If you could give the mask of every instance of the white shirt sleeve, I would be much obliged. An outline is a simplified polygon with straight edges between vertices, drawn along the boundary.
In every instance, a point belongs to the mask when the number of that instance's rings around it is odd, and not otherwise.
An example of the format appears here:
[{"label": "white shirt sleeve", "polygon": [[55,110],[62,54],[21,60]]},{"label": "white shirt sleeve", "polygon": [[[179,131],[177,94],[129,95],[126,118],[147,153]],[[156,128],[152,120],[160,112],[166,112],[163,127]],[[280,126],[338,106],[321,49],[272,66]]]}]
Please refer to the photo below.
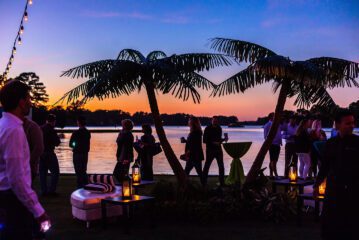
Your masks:
[{"label": "white shirt sleeve", "polygon": [[6,164],[6,172],[7,178],[11,186],[11,189],[17,197],[23,204],[34,216],[36,218],[40,216],[45,212],[43,208],[39,202],[36,194],[31,187],[31,179],[29,173],[25,173],[26,169],[30,170],[29,165],[27,166],[24,164],[30,164],[28,159],[25,156],[30,154],[24,154],[25,151],[29,152],[25,134],[22,130],[18,128],[8,129],[7,146],[4,150],[4,157]]}]

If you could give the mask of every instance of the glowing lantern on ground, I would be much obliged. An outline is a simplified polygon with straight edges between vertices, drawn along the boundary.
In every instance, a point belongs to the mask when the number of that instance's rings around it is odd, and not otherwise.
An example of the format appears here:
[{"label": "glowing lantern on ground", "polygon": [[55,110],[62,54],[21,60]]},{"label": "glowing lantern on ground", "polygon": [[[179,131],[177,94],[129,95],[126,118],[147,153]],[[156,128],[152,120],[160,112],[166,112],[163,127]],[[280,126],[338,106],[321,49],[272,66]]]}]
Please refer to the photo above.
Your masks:
[{"label": "glowing lantern on ground", "polygon": [[324,180],[319,187],[319,195],[324,195],[326,190],[326,180]]},{"label": "glowing lantern on ground", "polygon": [[122,198],[125,199],[132,199],[132,181],[131,177],[127,174],[123,179],[122,184]]},{"label": "glowing lantern on ground", "polygon": [[295,167],[291,166],[289,170],[289,178],[291,182],[296,182],[297,180],[297,172]]},{"label": "glowing lantern on ground", "polygon": [[132,177],[133,183],[139,183],[141,182],[141,178],[140,167],[137,161],[135,161],[134,165],[132,167]]}]

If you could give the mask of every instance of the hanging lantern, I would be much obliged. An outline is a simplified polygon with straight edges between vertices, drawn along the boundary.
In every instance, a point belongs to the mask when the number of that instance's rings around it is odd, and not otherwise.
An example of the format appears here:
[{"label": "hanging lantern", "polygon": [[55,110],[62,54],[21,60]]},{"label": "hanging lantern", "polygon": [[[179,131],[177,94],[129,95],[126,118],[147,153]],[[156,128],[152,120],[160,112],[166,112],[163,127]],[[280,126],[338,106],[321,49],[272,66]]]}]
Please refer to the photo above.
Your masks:
[{"label": "hanging lantern", "polygon": [[19,32],[21,36],[24,32],[24,27],[22,25],[20,28],[20,32]]},{"label": "hanging lantern", "polygon": [[132,180],[131,178],[127,173],[123,179],[122,184],[122,198],[125,199],[132,199]]},{"label": "hanging lantern", "polygon": [[140,164],[139,166],[138,161],[135,161],[135,162],[132,167],[132,177],[133,183],[140,183],[141,181]]},{"label": "hanging lantern", "polygon": [[324,194],[325,196],[326,186],[326,179],[320,184],[319,189],[319,195],[323,196]]},{"label": "hanging lantern", "polygon": [[289,176],[290,182],[296,182],[297,180],[297,172],[295,167],[293,166],[291,166],[289,170]]}]

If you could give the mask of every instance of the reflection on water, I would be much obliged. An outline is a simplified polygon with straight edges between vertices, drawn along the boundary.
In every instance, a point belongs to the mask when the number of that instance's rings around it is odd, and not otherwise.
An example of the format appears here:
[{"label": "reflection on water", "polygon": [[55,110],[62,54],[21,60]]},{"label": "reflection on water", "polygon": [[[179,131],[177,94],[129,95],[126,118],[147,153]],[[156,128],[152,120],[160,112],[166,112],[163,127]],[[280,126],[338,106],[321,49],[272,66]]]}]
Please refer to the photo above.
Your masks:
[{"label": "reflection on water", "polygon": [[[116,162],[116,157],[115,157],[117,145],[116,144],[117,133],[92,133],[91,142],[91,147],[89,155],[88,173],[112,173]],[[229,142],[245,142],[249,141],[254,142],[247,153],[242,159],[245,172],[246,174],[248,172],[257,153],[263,141],[263,129],[259,127],[233,128],[228,128],[224,127],[223,132],[228,134],[230,139]],[[62,141],[61,145],[55,150],[58,157],[61,171],[63,173],[73,173],[74,171],[72,160],[72,152],[68,145],[71,134],[67,133]],[[180,137],[188,135],[188,127],[165,127],[166,134],[171,145],[178,156],[184,153],[184,144],[180,144]],[[154,174],[172,174],[172,171],[167,161],[163,152],[154,157]],[[283,175],[284,167],[284,147],[282,147],[278,164],[278,173]],[[229,173],[231,158],[224,152],[224,162],[226,175]],[[210,170],[210,174],[218,174],[218,167],[215,160],[213,162]],[[267,167],[269,162],[269,156],[267,155],[263,166]],[[134,133],[134,136],[138,135],[140,138],[140,133]],[[185,162],[181,161],[181,163],[184,167]],[[194,169],[191,173],[195,174]],[[157,140],[159,139],[155,136]]]}]

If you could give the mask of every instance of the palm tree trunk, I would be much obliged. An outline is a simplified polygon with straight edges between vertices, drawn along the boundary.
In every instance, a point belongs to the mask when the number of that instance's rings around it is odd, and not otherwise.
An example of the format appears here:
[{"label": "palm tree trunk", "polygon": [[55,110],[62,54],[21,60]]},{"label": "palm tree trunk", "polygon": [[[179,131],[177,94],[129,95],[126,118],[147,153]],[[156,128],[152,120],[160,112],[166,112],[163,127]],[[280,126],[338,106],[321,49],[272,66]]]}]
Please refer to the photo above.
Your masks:
[{"label": "palm tree trunk", "polygon": [[167,139],[160,116],[158,105],[153,84],[152,82],[147,82],[145,85],[150,106],[150,107],[154,121],[155,126],[158,137],[166,157],[177,179],[180,186],[185,186],[187,177],[179,161]]},{"label": "palm tree trunk", "polygon": [[252,182],[256,179],[262,167],[264,160],[265,157],[275,137],[279,127],[282,115],[286,101],[288,91],[290,86],[288,81],[283,81],[282,86],[279,94],[275,111],[274,119],[267,137],[265,141],[263,143],[257,155],[247,176],[245,181],[245,185],[247,185]]}]

